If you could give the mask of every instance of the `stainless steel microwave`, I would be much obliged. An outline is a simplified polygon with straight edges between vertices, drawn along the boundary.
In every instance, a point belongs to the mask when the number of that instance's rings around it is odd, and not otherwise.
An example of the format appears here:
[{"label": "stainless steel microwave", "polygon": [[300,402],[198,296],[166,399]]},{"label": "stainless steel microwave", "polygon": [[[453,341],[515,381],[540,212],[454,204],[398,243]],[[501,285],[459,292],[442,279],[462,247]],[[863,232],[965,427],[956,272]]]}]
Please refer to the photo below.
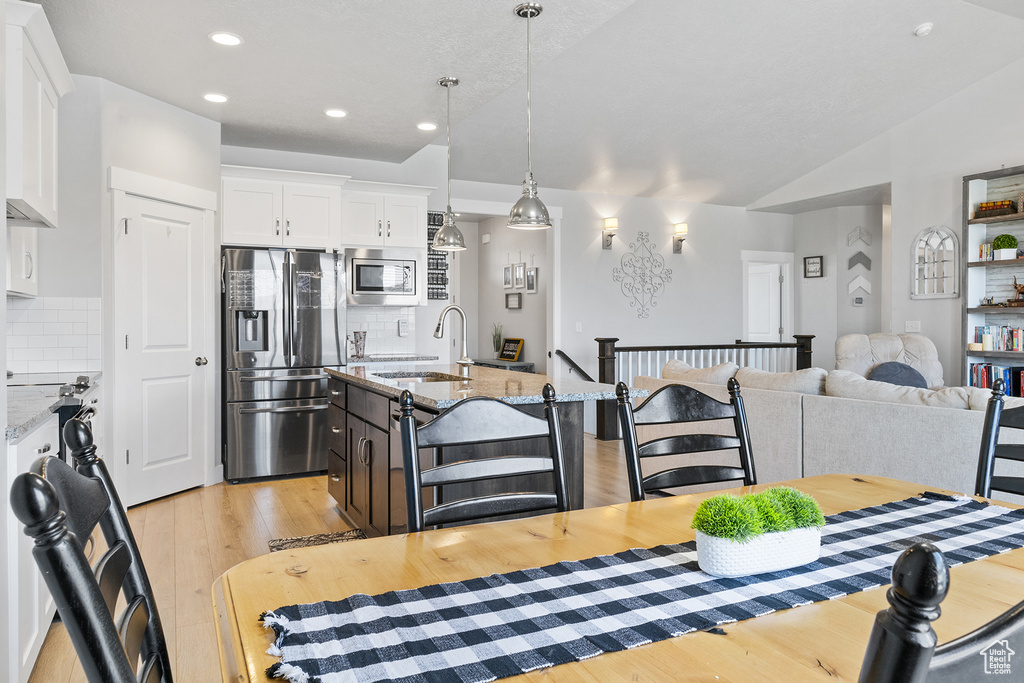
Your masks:
[{"label": "stainless steel microwave", "polygon": [[345,249],[348,305],[403,306],[425,305],[425,250],[407,249]]}]

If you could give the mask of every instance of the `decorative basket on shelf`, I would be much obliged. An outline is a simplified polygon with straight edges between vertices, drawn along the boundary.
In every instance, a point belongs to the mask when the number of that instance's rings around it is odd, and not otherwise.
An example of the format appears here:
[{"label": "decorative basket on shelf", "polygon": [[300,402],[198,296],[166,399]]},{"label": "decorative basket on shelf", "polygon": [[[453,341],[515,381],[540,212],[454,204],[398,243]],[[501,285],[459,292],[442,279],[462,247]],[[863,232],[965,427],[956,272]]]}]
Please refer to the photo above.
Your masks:
[{"label": "decorative basket on shelf", "polygon": [[694,514],[692,526],[696,529],[698,563],[702,571],[717,577],[739,577],[783,570],[804,565],[817,560],[819,556],[821,528],[824,524],[824,518],[815,500],[808,495],[789,487],[776,487],[759,493],[741,496],[721,495],[704,500]]}]

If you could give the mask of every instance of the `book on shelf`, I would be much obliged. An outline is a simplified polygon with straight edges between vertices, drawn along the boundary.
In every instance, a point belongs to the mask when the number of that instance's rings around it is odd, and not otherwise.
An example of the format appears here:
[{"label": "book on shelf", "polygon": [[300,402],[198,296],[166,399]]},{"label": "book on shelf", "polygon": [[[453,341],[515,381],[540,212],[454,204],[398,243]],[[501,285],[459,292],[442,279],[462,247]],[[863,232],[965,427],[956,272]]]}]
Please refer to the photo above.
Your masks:
[{"label": "book on shelf", "polygon": [[969,372],[970,378],[969,382],[971,387],[990,388],[996,379],[1003,379],[1006,395],[1016,397],[1024,397],[1024,366],[1010,366],[996,365],[989,363],[971,363]]}]

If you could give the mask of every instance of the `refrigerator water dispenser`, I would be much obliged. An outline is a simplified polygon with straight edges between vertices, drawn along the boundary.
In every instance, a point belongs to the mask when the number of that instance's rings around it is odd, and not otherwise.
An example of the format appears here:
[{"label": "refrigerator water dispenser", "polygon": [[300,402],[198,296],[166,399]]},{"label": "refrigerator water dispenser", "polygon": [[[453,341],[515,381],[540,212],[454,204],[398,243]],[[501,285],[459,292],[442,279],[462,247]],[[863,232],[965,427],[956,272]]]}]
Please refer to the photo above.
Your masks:
[{"label": "refrigerator water dispenser", "polygon": [[241,310],[236,312],[236,333],[237,347],[234,351],[267,351],[267,311],[259,310]]}]

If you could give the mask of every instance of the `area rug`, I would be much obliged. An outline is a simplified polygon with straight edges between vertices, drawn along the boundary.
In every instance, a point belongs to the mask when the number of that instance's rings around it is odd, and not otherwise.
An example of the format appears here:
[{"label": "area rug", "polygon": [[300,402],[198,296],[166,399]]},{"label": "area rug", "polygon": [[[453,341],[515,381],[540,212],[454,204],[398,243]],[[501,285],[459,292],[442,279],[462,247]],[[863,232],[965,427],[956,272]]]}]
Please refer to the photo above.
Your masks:
[{"label": "area rug", "polygon": [[335,532],[288,538],[273,539],[268,542],[270,552],[313,546],[358,540],[367,538],[360,529],[353,529],[342,532]]}]

